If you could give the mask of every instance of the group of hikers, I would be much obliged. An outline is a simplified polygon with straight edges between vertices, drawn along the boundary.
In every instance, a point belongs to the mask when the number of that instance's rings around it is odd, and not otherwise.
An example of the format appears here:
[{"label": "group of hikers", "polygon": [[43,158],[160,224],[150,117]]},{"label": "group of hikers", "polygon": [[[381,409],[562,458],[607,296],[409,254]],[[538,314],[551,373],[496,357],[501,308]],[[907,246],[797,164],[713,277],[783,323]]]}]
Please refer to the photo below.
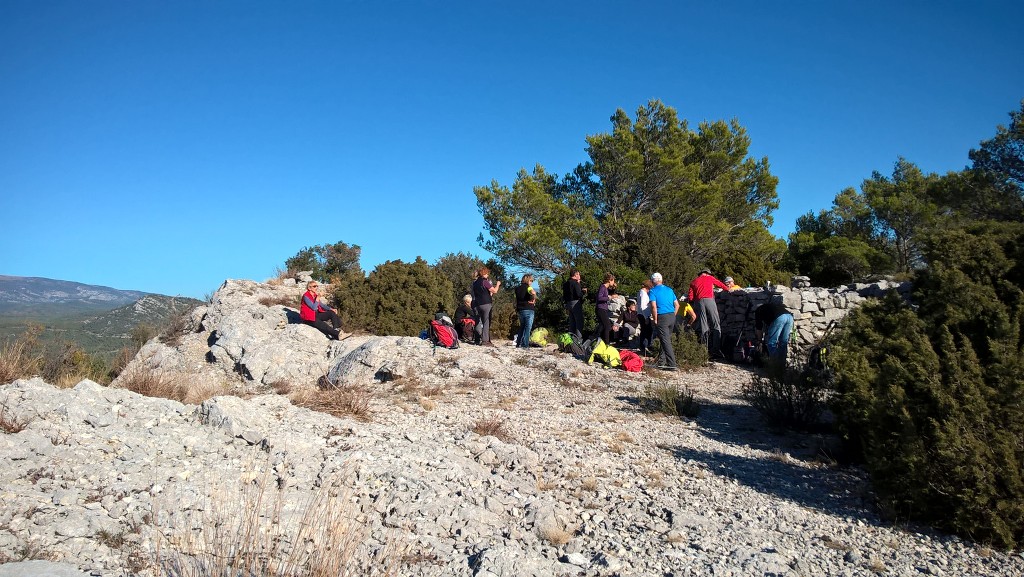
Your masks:
[{"label": "group of hikers", "polygon": [[[715,299],[715,290],[732,291],[740,289],[728,275],[723,282],[704,268],[690,284],[685,297],[679,297],[672,288],[664,284],[663,276],[657,271],[643,282],[634,299],[620,294],[615,274],[605,274],[593,300],[598,324],[592,334],[607,344],[638,351],[646,358],[656,337],[660,345],[656,368],[673,372],[677,367],[672,341],[673,334],[692,327],[701,342],[707,346],[712,359],[723,358],[721,324]],[[454,324],[461,341],[494,348],[490,333],[493,299],[503,283],[490,281],[490,269],[481,266],[469,290],[456,310]],[[784,360],[787,354],[789,337],[793,326],[793,316],[782,303],[774,299],[756,310],[754,316],[755,337],[764,344],[770,357]],[[317,328],[331,339],[344,339],[351,335],[342,331],[338,314],[318,297],[318,282],[310,280],[302,300],[300,314],[302,321]],[[582,284],[580,270],[573,269],[562,286],[562,299],[568,318],[568,334],[582,342],[584,336],[583,302],[588,298],[588,288]],[[529,348],[538,295],[533,287],[534,275],[525,273],[515,290],[515,307],[519,322],[515,343],[517,347]]]}]

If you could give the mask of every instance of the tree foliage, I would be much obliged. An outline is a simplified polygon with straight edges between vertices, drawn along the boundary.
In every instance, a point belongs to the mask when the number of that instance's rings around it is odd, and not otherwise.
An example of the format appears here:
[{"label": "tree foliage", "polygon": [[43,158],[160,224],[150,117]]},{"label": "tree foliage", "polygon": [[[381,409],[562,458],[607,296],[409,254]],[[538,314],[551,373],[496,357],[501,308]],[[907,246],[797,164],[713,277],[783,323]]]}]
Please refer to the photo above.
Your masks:
[{"label": "tree foliage", "polygon": [[328,244],[302,248],[297,254],[285,260],[285,267],[289,272],[310,271],[312,277],[321,282],[329,282],[332,276],[339,276],[349,271],[359,269],[359,260],[362,249],[357,245],[349,245],[340,241],[334,244]]},{"label": "tree foliage", "polygon": [[876,171],[862,183],[860,192],[848,187],[836,196],[831,209],[814,214],[808,213],[798,218],[796,228],[789,238],[788,261],[800,273],[811,277],[813,284],[833,286],[871,275],[897,273],[908,274],[923,266],[918,237],[933,226],[941,211],[936,199],[942,178],[934,174],[923,174],[917,166],[903,158],[898,158],[890,178]]},{"label": "tree foliage", "polygon": [[621,108],[611,117],[612,131],[587,137],[588,160],[560,179],[539,165],[531,173],[520,171],[510,189],[494,181],[488,186],[474,189],[488,236],[480,235],[481,245],[509,265],[553,276],[585,261],[601,262],[606,268],[624,266],[641,271],[663,270],[667,261],[682,274],[689,274],[717,258],[723,261],[733,245],[753,244],[748,254],[757,254],[737,266],[743,268],[757,262],[759,269],[748,274],[752,277],[771,275],[785,248],[767,232],[773,210],[778,206],[776,191],[777,178],[771,175],[767,159],[749,158],[750,138],[737,120],[700,123],[696,131],[678,118],[675,110],[656,100],[638,108],[634,121]]},{"label": "tree foliage", "polygon": [[[909,259],[921,262],[914,275],[913,306],[893,295],[879,303],[867,304],[849,316],[830,353],[837,380],[833,409],[843,436],[863,458],[884,511],[896,518],[918,520],[983,541],[1010,547],[1024,545],[1024,291],[1024,219],[1019,209],[1019,183],[1013,173],[1022,152],[1006,143],[1013,131],[1001,127],[995,139],[982,143],[986,154],[971,152],[977,167],[935,179],[922,187],[917,176],[906,170],[890,181],[871,180],[864,202],[879,204],[871,187],[878,185],[886,199],[879,206],[893,209],[913,233],[906,235]],[[903,191],[926,189],[925,198],[905,203],[899,200]],[[893,227],[884,210],[872,211],[872,217]],[[813,234],[815,222],[807,222],[803,234]]]},{"label": "tree foliage", "polygon": [[421,258],[417,258],[413,263],[405,263],[399,260],[388,261],[378,266],[365,279],[351,271],[335,279],[331,296],[346,330],[363,330],[380,335],[419,335],[440,308],[450,312],[454,309],[453,291],[451,281]]}]

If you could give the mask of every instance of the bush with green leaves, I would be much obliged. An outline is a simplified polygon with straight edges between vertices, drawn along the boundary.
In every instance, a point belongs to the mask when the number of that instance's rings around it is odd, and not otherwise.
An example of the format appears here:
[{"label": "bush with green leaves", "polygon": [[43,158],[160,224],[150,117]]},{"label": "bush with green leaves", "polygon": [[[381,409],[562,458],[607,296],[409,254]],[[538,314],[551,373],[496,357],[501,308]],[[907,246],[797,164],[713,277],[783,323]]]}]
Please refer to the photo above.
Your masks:
[{"label": "bush with green leaves", "polygon": [[774,361],[768,363],[763,374],[753,375],[750,381],[743,386],[742,395],[751,405],[759,411],[766,422],[773,426],[802,430],[812,430],[819,422],[829,396],[832,378],[829,370],[819,370],[797,363],[788,366],[780,362]]},{"label": "bush with green leaves", "polygon": [[645,403],[650,410],[671,416],[694,418],[700,413],[700,405],[695,399],[693,391],[685,386],[681,388],[667,382],[648,385],[645,391]]},{"label": "bush with green leaves", "polygon": [[927,236],[921,245],[929,267],[917,276],[913,297],[916,309],[893,294],[878,303],[869,303],[850,315],[831,349],[831,362],[836,375],[836,395],[833,406],[840,432],[853,450],[863,457],[884,512],[894,518],[916,520],[979,540],[1007,547],[1024,545],[1024,358],[1021,335],[1024,316],[1024,225],[1017,223],[977,223],[962,229],[939,230]]},{"label": "bush with green leaves", "polygon": [[[701,343],[695,332],[689,330],[683,331],[673,334],[673,350],[674,351],[678,367],[698,367],[706,365],[709,360],[708,349],[706,345]],[[657,336],[657,330],[655,327],[654,340],[656,346],[660,347]],[[677,323],[681,323],[685,322],[682,316],[677,318]]]},{"label": "bush with green leaves", "polygon": [[405,263],[399,260],[388,261],[380,265],[366,277],[355,271],[350,271],[334,278],[331,289],[331,300],[337,308],[344,329],[348,331],[365,331],[380,335],[419,335],[440,308],[451,314],[454,309],[453,289],[451,281],[421,258],[417,258],[413,263]]}]

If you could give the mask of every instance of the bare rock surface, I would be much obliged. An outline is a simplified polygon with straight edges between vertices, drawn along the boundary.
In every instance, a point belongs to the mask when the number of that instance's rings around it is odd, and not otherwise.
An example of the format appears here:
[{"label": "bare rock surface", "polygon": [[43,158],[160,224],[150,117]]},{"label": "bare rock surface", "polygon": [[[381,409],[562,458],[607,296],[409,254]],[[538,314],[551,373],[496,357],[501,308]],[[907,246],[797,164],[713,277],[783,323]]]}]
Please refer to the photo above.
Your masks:
[{"label": "bare rock surface", "polygon": [[[216,397],[190,405],[84,381],[65,391],[33,378],[0,387],[4,419],[23,426],[0,437],[0,564],[0,575],[158,575],[154,562],[176,551],[192,552],[182,533],[195,537],[214,531],[204,520],[254,486],[280,502],[273,519],[301,517],[304,503],[339,503],[360,543],[352,567],[378,567],[374,558],[388,559],[393,574],[422,576],[601,575],[967,575],[990,576],[1024,575],[1024,558],[951,537],[880,521],[865,476],[859,469],[837,466],[827,458],[835,440],[827,436],[769,432],[739,394],[750,373],[736,366],[715,364],[693,371],[628,373],[587,365],[552,348],[523,350],[507,346],[442,350],[416,338],[359,336],[332,343],[312,328],[288,323],[288,308],[258,304],[262,294],[296,289],[229,280],[176,347],[151,342],[133,362],[163,371],[178,371],[198,386],[209,380],[231,381],[246,395]],[[669,385],[692,390],[702,409],[695,419],[669,417],[650,411],[649,388]],[[366,414],[336,417],[298,404],[330,409],[323,399],[362,398]],[[310,401],[318,379],[326,374],[338,388],[319,393],[321,405]]]}]

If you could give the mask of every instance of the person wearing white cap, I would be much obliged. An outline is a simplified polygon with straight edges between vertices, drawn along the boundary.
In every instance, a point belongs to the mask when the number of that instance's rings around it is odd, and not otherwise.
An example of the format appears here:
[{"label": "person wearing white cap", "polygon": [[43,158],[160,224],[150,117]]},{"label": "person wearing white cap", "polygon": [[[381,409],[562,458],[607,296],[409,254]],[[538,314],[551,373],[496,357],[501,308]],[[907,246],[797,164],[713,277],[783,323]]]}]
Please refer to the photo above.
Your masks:
[{"label": "person wearing white cap", "polygon": [[676,295],[671,288],[663,284],[663,278],[660,273],[656,272],[650,276],[654,286],[649,292],[652,319],[652,324],[657,327],[658,336],[661,350],[657,365],[658,369],[672,371],[676,370],[676,361],[672,344],[672,336],[677,314],[680,306]]}]

